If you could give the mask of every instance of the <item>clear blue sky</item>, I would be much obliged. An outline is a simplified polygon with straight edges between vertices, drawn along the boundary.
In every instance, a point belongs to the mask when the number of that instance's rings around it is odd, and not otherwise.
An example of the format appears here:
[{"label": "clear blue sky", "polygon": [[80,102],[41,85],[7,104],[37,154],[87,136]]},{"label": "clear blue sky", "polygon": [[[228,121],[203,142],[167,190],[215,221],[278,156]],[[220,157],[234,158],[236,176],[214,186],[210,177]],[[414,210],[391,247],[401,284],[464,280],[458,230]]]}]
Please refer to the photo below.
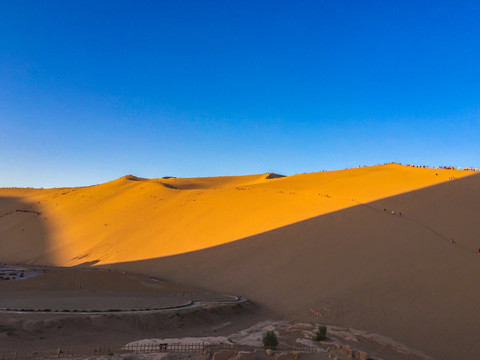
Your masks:
[{"label": "clear blue sky", "polygon": [[47,187],[97,184],[131,173],[141,177],[229,175],[274,172],[288,174],[345,168],[391,161],[431,165],[480,166],[480,1],[185,1],[0,1],[0,186],[24,186]]}]

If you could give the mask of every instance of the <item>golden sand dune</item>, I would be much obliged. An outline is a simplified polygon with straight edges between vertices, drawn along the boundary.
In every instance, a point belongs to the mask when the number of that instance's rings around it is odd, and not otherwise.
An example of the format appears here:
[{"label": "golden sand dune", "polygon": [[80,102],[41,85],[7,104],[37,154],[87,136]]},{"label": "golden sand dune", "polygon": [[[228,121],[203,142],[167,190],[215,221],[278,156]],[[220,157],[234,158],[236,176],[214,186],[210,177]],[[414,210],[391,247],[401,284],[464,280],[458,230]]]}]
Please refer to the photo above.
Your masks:
[{"label": "golden sand dune", "polygon": [[[480,301],[480,257],[477,252],[480,247],[480,174],[366,203],[366,193],[361,198],[365,203],[319,216],[219,246],[185,254],[115,265],[130,270],[150,272],[213,290],[226,291],[244,296],[277,312],[282,317],[355,327],[391,337],[436,359],[476,359],[480,353],[480,344],[478,340],[478,305]],[[347,191],[331,181],[329,192],[334,199],[337,190]],[[373,168],[370,177],[382,178]],[[360,176],[358,182],[365,185],[365,179]],[[385,171],[392,173],[394,169],[388,167]],[[404,175],[405,185],[409,176]]]},{"label": "golden sand dune", "polygon": [[70,189],[0,189],[0,260],[6,262],[31,262],[70,265],[94,262],[168,278],[217,291],[242,295],[290,319],[305,319],[359,328],[389,336],[438,359],[474,359],[480,352],[478,340],[478,318],[480,262],[477,252],[480,245],[480,175],[462,171],[412,168],[398,165],[378,166],[269,179],[269,174],[231,177],[178,179],[143,179],[129,176],[96,186]]},{"label": "golden sand dune", "polygon": [[90,262],[109,263],[167,256],[201,249],[233,241],[327,213],[445,181],[452,177],[460,178],[472,173],[463,171],[419,169],[396,165],[386,165],[320,173],[304,174],[278,178],[268,174],[243,176],[179,179],[175,178],[145,179],[129,175],[110,182],[90,187],[53,189],[0,189],[0,230],[2,234],[0,261],[51,264],[66,266]]}]

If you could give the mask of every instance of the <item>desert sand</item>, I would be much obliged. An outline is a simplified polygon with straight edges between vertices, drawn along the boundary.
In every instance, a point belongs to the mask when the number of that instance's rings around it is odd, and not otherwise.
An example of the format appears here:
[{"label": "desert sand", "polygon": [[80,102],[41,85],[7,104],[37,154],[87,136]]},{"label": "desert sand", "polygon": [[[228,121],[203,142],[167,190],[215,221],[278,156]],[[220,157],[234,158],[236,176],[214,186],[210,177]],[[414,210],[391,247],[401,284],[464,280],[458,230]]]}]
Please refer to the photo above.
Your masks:
[{"label": "desert sand", "polygon": [[130,175],[104,184],[80,188],[40,189],[0,189],[0,228],[2,232],[0,261],[68,266],[91,262],[101,264],[161,257],[198,250],[226,243],[328,213],[446,181],[453,177],[461,178],[473,172],[430,169],[420,169],[397,165],[386,165],[290,176],[270,179],[270,174],[226,177],[179,179],[142,179]]},{"label": "desert sand", "polygon": [[191,303],[193,298],[200,301],[221,300],[231,300],[232,298],[186,286],[177,283],[151,277],[117,271],[106,271],[95,268],[90,269],[80,268],[56,268],[40,267],[40,274],[27,280],[18,280],[0,281],[0,312],[9,309],[9,313],[16,312],[22,309],[33,312],[95,312],[115,310],[117,312],[141,311],[176,307]]},{"label": "desert sand", "polygon": [[217,292],[241,295],[275,312],[279,318],[293,320],[300,319],[357,328],[385,335],[438,359],[473,358],[479,353],[477,312],[480,301],[480,290],[476,285],[479,273],[480,195],[480,175],[467,171],[421,169],[392,164],[387,165],[272,178],[268,174],[230,177],[179,179],[144,179],[128,176],[107,183],[89,187],[65,189],[0,189],[0,261],[60,265],[97,264],[171,279]]}]

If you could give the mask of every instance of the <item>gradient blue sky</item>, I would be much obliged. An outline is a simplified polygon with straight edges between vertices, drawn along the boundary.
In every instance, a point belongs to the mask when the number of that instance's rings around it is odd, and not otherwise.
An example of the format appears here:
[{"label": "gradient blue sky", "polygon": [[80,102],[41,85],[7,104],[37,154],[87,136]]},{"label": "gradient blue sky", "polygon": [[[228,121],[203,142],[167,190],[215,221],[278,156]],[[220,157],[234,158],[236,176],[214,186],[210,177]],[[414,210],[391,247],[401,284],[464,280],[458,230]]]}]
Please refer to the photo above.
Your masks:
[{"label": "gradient blue sky", "polygon": [[232,175],[271,172],[290,174],[389,162],[480,167],[480,1],[98,1],[0,1],[0,186],[29,186],[42,187],[88,185],[111,180],[130,173],[143,177]]}]

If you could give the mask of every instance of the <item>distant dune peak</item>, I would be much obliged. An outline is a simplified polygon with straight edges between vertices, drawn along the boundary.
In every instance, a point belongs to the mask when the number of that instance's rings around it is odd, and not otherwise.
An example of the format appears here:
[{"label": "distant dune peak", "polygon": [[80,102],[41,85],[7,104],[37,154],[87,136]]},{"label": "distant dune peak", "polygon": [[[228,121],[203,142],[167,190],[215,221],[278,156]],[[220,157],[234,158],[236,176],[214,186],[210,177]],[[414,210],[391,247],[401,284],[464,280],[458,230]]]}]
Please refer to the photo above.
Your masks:
[{"label": "distant dune peak", "polygon": [[127,175],[126,174],[123,178],[127,180],[134,181],[142,181],[146,180],[145,178],[141,178],[133,175],[131,174]]},{"label": "distant dune peak", "polygon": [[273,179],[286,177],[286,175],[283,175],[275,173],[268,173],[266,177],[264,178],[267,179]]}]

